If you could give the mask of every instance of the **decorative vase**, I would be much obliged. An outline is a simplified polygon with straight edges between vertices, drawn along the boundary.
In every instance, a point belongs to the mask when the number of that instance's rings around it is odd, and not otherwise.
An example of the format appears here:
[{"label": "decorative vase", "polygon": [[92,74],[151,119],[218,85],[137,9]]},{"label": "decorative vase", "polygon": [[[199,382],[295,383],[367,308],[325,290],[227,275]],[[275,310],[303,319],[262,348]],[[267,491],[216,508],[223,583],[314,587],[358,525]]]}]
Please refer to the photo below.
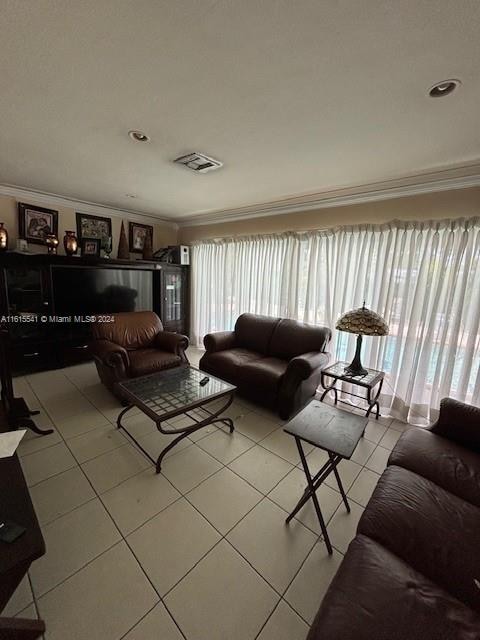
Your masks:
[{"label": "decorative vase", "polygon": [[76,235],[74,231],[65,231],[65,235],[63,239],[63,243],[66,255],[71,256],[77,252],[78,248],[78,241]]},{"label": "decorative vase", "polygon": [[122,220],[121,227],[120,236],[118,248],[117,258],[120,259],[129,260],[130,258],[129,248],[123,221]]},{"label": "decorative vase", "polygon": [[152,238],[150,232],[147,231],[146,235],[145,236],[143,250],[143,255],[142,253],[143,260],[152,260],[153,258],[152,243]]},{"label": "decorative vase", "polygon": [[48,253],[53,255],[57,254],[57,249],[59,242],[59,241],[55,234],[48,234],[45,238],[45,243],[47,247]]},{"label": "decorative vase", "polygon": [[6,228],[4,227],[4,223],[0,221],[0,252],[5,252],[8,248],[8,232]]}]

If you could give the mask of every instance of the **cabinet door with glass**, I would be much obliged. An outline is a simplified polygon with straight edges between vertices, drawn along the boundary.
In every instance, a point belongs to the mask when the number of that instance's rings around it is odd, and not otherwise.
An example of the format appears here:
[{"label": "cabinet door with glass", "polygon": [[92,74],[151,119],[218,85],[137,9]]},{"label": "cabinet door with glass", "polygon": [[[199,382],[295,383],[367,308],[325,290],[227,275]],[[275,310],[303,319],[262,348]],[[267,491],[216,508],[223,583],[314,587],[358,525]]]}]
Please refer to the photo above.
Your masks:
[{"label": "cabinet door with glass", "polygon": [[172,265],[162,267],[161,318],[165,330],[184,334],[188,334],[188,294],[187,290],[188,274],[188,267]]}]

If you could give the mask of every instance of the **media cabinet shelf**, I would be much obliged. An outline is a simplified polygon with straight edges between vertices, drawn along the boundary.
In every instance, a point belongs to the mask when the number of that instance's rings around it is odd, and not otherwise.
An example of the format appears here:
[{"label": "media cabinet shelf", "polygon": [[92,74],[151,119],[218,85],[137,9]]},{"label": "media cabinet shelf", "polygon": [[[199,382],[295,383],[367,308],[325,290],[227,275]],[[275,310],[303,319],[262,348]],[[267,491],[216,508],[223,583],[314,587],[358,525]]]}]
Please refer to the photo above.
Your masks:
[{"label": "media cabinet shelf", "polygon": [[[94,301],[96,293],[92,288],[91,299],[88,293],[88,278],[83,279],[77,270],[83,270],[95,280],[101,271],[107,269],[109,276],[104,273],[104,280],[111,276],[113,287],[117,279],[121,284],[128,276],[121,273],[114,277],[112,271],[131,272],[131,277],[139,281],[142,277],[141,272],[146,272],[145,277],[149,283],[144,289],[149,300],[147,307],[156,312],[162,320],[165,330],[188,334],[189,309],[188,305],[189,267],[153,261],[112,259],[12,252],[0,253],[0,316],[36,316],[49,315],[65,316],[70,315],[66,298],[74,301],[77,290],[87,300],[92,300],[91,307],[87,303],[81,313],[87,315],[131,310],[121,297],[113,295],[111,309],[102,297],[102,309],[95,309]],[[25,323],[7,324],[10,336],[10,346],[13,368],[16,375],[71,365],[90,359],[88,348],[90,337],[90,326],[86,323]],[[54,286],[56,267],[61,267],[65,283],[60,295]],[[64,268],[72,268],[72,287],[68,288],[69,272]],[[76,281],[81,283],[81,287],[75,285]]]}]

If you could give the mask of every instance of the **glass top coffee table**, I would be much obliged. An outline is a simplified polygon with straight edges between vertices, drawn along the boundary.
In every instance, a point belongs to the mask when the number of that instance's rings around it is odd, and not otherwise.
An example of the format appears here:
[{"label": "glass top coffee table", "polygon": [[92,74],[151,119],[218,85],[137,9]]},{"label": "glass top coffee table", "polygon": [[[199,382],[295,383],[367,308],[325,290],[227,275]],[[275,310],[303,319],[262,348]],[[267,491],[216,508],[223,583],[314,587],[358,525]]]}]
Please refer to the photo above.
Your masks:
[{"label": "glass top coffee table", "polygon": [[[162,460],[167,453],[188,435],[208,425],[218,422],[228,425],[231,434],[235,428],[231,418],[219,416],[232,404],[236,387],[222,380],[188,365],[183,366],[128,380],[119,384],[122,395],[129,404],[118,416],[117,427],[123,430],[136,445],[156,466],[156,472],[160,473]],[[168,435],[178,434],[159,454],[156,460],[148,453],[128,431],[122,423],[122,418],[135,406],[155,422],[157,429],[162,433]],[[167,421],[182,414],[188,416],[194,424],[179,428],[170,427]],[[220,407],[212,411],[206,405],[216,399],[224,399]],[[207,416],[199,418],[194,409],[201,409]],[[208,377],[208,382],[202,386],[199,382]]]}]

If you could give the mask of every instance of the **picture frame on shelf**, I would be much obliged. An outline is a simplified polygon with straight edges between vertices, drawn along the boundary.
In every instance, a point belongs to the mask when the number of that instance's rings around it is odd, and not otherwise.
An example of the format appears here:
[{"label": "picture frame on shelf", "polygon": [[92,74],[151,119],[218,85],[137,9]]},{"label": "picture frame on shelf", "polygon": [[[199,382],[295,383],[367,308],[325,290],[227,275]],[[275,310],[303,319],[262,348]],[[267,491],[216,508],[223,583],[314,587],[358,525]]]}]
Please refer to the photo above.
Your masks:
[{"label": "picture frame on shelf", "polygon": [[111,218],[78,212],[76,212],[77,238],[81,244],[83,238],[90,239],[100,239],[100,249],[104,249],[111,247],[112,227]]},{"label": "picture frame on shelf", "polygon": [[129,222],[129,251],[132,253],[143,253],[144,244],[147,233],[149,233],[151,237],[153,243],[153,226],[149,225],[146,225],[134,222]]},{"label": "picture frame on shelf", "polygon": [[19,238],[26,240],[28,243],[44,245],[46,237],[52,234],[58,237],[58,211],[24,203],[18,202],[18,209]]},{"label": "picture frame on shelf", "polygon": [[98,238],[87,238],[85,237],[80,240],[81,252],[82,257],[100,257],[101,245],[101,240]]}]

